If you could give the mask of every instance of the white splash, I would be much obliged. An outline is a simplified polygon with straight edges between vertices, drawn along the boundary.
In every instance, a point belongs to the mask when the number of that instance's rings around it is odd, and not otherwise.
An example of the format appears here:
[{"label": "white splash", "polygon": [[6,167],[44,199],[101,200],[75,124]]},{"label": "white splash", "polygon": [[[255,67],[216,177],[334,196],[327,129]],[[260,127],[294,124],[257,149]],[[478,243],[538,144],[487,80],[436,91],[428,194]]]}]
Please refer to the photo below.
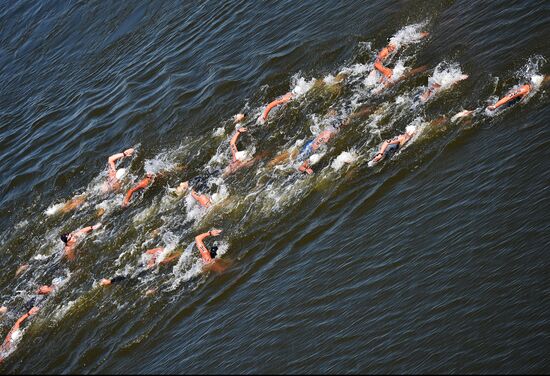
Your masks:
[{"label": "white splash", "polygon": [[220,128],[215,129],[213,133],[213,136],[216,137],[220,137],[225,135],[225,131],[224,127],[218,127]]},{"label": "white splash", "polygon": [[251,157],[250,153],[248,150],[244,150],[236,153],[235,156],[238,161],[245,161],[250,159]]},{"label": "white splash", "polygon": [[336,171],[340,170],[345,164],[350,164],[354,163],[357,159],[357,155],[355,151],[351,150],[353,151],[345,151],[343,152],[332,162],[331,167]]},{"label": "white splash", "polygon": [[309,163],[310,165],[314,165],[318,163],[322,158],[324,155],[324,153],[318,153],[311,155],[309,159]]},{"label": "white splash", "polygon": [[159,155],[157,158],[153,159],[146,160],[144,163],[144,169],[146,173],[156,174],[162,171],[172,170],[175,166],[175,164],[164,159],[162,159]]},{"label": "white splash", "polygon": [[395,35],[391,37],[389,42],[397,47],[397,49],[402,47],[413,43],[417,43],[424,38],[423,30],[426,26],[426,22],[422,22],[406,26],[398,31]]},{"label": "white splash", "polygon": [[363,75],[366,72],[370,71],[372,68],[372,64],[355,64],[349,67],[344,67],[340,72],[340,74],[345,74],[355,76],[359,75]]},{"label": "white splash", "polygon": [[403,61],[402,60],[398,60],[393,69],[392,80],[392,81],[396,81],[400,79],[402,77],[406,70],[406,68]]},{"label": "white splash", "polygon": [[57,214],[65,205],[65,203],[57,203],[59,204],[50,205],[52,206],[48,207],[44,213],[45,215],[50,216]]},{"label": "white splash", "polygon": [[336,81],[334,76],[330,74],[323,78],[324,83],[327,85],[333,85]]},{"label": "white splash", "polygon": [[432,76],[428,78],[428,86],[432,85],[436,83],[441,85],[439,91],[443,91],[448,89],[458,82],[467,79],[469,75],[463,74],[463,73],[459,64],[455,62],[451,63],[443,62],[437,65]]},{"label": "white splash", "polygon": [[310,79],[312,80],[308,81],[304,78],[297,75],[292,76],[292,82],[291,86],[293,86],[292,90],[291,91],[294,96],[297,97],[301,96],[308,92],[313,86],[315,81],[315,79]]}]

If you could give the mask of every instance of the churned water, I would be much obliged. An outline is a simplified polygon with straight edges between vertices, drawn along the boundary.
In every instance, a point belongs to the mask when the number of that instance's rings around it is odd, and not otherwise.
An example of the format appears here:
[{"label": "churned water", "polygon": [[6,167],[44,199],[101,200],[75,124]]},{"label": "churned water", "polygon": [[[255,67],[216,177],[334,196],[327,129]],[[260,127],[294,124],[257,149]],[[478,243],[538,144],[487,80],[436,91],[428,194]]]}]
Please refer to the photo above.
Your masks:
[{"label": "churned water", "polygon": [[[18,330],[0,368],[5,373],[329,373],[541,373],[550,371],[550,286],[548,282],[550,236],[548,91],[550,4],[546,1],[384,1],[221,2],[141,1],[123,2],[29,1],[5,2],[0,9],[0,186],[1,304],[9,309],[0,318],[0,333],[4,338],[40,285],[55,283],[57,289],[40,304],[40,311]],[[124,191],[150,173],[156,174],[152,187],[135,195],[129,208],[121,208],[124,192],[105,194],[108,156],[132,147],[137,151],[118,165]],[[224,178],[220,173],[232,159],[228,144],[236,129],[232,115],[247,111],[246,132],[239,138],[239,160],[257,156],[255,165]],[[224,229],[217,243],[222,273],[204,268],[193,237],[214,228]],[[399,135],[411,124],[417,128],[412,140],[390,159],[368,166],[383,140]],[[400,48],[388,59],[398,83],[387,89],[373,72],[375,54],[390,42]],[[297,174],[302,148],[325,130],[339,128],[336,138],[310,156],[313,175]],[[176,194],[179,183],[200,175],[212,193],[213,207],[204,210],[191,196]],[[99,222],[104,225],[77,245],[75,262],[65,260],[59,234]],[[500,111],[488,111],[485,107],[524,83],[532,83],[533,91],[519,104]],[[266,123],[259,118],[269,102],[290,91],[292,101],[271,111]],[[165,247],[149,270],[146,249]],[[100,279],[126,275],[126,280],[108,287],[100,286]],[[421,94],[436,83],[442,88],[425,102]],[[165,265],[162,260],[180,251],[179,260]],[[75,211],[64,210],[71,199],[81,203]],[[453,116],[463,110],[474,111],[471,118]],[[29,267],[16,277],[15,270],[26,263]]]}]

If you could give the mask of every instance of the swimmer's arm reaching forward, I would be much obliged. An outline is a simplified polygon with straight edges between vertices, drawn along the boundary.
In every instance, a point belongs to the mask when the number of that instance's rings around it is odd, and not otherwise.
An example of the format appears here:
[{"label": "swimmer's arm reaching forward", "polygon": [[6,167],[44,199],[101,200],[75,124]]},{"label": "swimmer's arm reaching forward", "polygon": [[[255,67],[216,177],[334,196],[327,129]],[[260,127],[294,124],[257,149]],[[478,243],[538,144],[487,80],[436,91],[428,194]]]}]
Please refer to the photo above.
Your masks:
[{"label": "swimmer's arm reaching forward", "polygon": [[242,127],[237,130],[237,131],[232,138],[230,142],[230,146],[232,154],[233,162],[237,162],[237,158],[236,156],[239,151],[236,145],[241,133],[245,133],[247,132],[247,128]]},{"label": "swimmer's arm reaching forward", "polygon": [[525,85],[524,85],[520,88],[509,93],[494,104],[487,107],[490,110],[494,110],[513,100],[517,98],[526,96],[531,90],[531,86],[527,84]]},{"label": "swimmer's arm reaching forward", "polygon": [[152,183],[153,177],[151,174],[148,174],[147,177],[142,180],[135,186],[128,191],[123,201],[122,206],[124,207],[128,206],[129,203],[134,193],[147,187]]},{"label": "swimmer's arm reaching forward", "polygon": [[202,258],[205,263],[209,263],[213,261],[213,260],[208,249],[205,245],[203,241],[207,238],[211,236],[219,236],[222,232],[222,230],[215,229],[205,233],[201,234],[195,237],[195,241],[198,248],[201,254]]},{"label": "swimmer's arm reaching forward", "polygon": [[[2,350],[3,352],[8,351],[11,345],[11,340],[14,333],[19,329],[23,322],[29,318],[31,316],[35,314],[39,311],[39,307],[33,307],[30,311],[19,318],[14,325],[8,334],[2,346]],[[1,363],[1,359],[0,357],[0,361]]]},{"label": "swimmer's arm reaching forward", "polygon": [[108,161],[109,167],[109,173],[112,174],[116,175],[116,161],[123,158],[128,157],[133,155],[134,149],[130,148],[124,151],[125,152],[115,154],[109,157]]},{"label": "swimmer's arm reaching forward", "polygon": [[96,225],[90,226],[85,227],[75,232],[74,235],[78,237],[78,236],[85,235],[95,230],[99,229],[102,225],[101,223],[97,223]]},{"label": "swimmer's arm reaching forward", "polygon": [[390,144],[400,144],[400,141],[397,139],[391,139],[393,140],[388,140],[384,141],[380,148],[378,153],[375,156],[372,161],[372,162],[376,162],[375,163],[383,159],[385,151]]},{"label": "swimmer's arm reaching forward", "polygon": [[375,69],[379,71],[381,73],[389,80],[392,78],[393,74],[393,70],[382,65],[381,61],[377,60],[374,65]]},{"label": "swimmer's arm reaching forward", "polygon": [[280,98],[271,102],[268,105],[261,116],[261,120],[266,121],[268,117],[269,112],[274,108],[289,101],[293,98],[293,94],[290,92]]}]

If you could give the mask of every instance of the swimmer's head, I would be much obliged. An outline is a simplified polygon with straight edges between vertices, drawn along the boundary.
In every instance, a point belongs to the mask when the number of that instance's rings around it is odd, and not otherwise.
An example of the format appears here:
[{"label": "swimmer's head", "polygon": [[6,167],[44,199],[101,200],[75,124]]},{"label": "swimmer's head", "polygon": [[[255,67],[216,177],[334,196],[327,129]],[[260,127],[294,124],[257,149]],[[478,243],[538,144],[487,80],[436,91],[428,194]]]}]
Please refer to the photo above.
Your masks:
[{"label": "swimmer's head", "polygon": [[212,246],[210,250],[210,254],[211,258],[215,258],[217,255],[218,247],[216,246]]},{"label": "swimmer's head", "polygon": [[125,168],[121,168],[116,171],[116,178],[119,180],[123,178],[126,174],[127,170]]},{"label": "swimmer's head", "polygon": [[410,125],[406,127],[406,135],[407,133],[410,137],[411,136],[416,132],[416,126],[412,125]]},{"label": "swimmer's head", "polygon": [[234,121],[235,123],[239,123],[245,120],[248,115],[245,111],[244,113],[240,113],[235,115],[234,117]]},{"label": "swimmer's head", "polygon": [[395,44],[391,43],[389,45],[388,43],[387,49],[389,53],[390,51],[390,53],[394,51],[397,48]]},{"label": "swimmer's head", "polygon": [[67,234],[62,234],[60,237],[60,238],[63,242],[63,243],[67,244],[68,240],[69,242],[70,233],[65,233]]}]

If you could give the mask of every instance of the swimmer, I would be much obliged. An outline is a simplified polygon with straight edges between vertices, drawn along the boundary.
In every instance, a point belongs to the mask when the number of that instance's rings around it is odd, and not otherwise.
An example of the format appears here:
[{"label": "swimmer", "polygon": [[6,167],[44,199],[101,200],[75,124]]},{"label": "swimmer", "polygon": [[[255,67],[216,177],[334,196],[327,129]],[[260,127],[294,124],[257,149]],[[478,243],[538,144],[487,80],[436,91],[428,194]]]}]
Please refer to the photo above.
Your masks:
[{"label": "swimmer", "polygon": [[240,113],[235,115],[234,116],[234,124],[243,123],[241,122],[245,121],[248,116],[248,114],[246,113]]},{"label": "swimmer", "polygon": [[[374,66],[375,70],[370,73],[371,76],[375,75],[376,71],[380,72],[382,76],[379,82],[384,82],[388,83],[392,80],[393,70],[383,65],[393,53],[397,52],[398,46],[390,42],[388,45],[379,52],[375,60]],[[430,34],[427,32],[420,32],[421,39],[426,37]]]},{"label": "swimmer", "polygon": [[259,118],[259,121],[262,123],[266,121],[270,112],[272,109],[289,101],[293,98],[293,93],[289,92],[287,93],[281,97],[269,103],[262,114]]},{"label": "swimmer", "polygon": [[474,113],[474,111],[470,110],[464,110],[456,114],[451,118],[451,122],[455,122],[460,119],[469,117],[473,115]]},{"label": "swimmer", "polygon": [[[163,247],[159,247],[146,251],[145,254],[151,257],[149,259],[147,262],[147,269],[150,269],[154,267],[158,258],[163,251],[164,253],[164,249]],[[178,251],[168,257],[166,257],[161,261],[158,263],[161,265],[167,264],[176,260],[181,256],[182,252]]]},{"label": "swimmer", "polygon": [[312,174],[313,170],[311,170],[309,157],[323,145],[329,142],[338,132],[341,128],[347,126],[354,121],[366,118],[376,111],[376,107],[368,106],[361,106],[358,110],[354,111],[349,117],[342,122],[336,117],[337,113],[334,109],[329,111],[326,116],[329,116],[331,124],[326,130],[322,132],[313,140],[306,143],[301,152],[295,147],[280,154],[273,158],[267,165],[269,167],[273,167],[289,160],[298,158],[300,160],[306,159],[298,169],[301,172]]},{"label": "swimmer", "polygon": [[180,197],[184,195],[189,189],[190,184],[192,186],[191,195],[202,207],[207,208],[211,207],[211,200],[209,196],[200,192],[204,190],[208,189],[207,178],[202,176],[198,176],[188,181],[182,182],[176,188],[174,192],[176,196]]},{"label": "swimmer", "polygon": [[37,289],[36,294],[41,295],[48,295],[53,292],[56,288],[57,286],[53,284],[49,286],[47,285],[45,285],[41,286]]},{"label": "swimmer", "polygon": [[[104,287],[119,283],[123,281],[126,281],[135,279],[136,277],[132,276],[130,277],[122,275],[121,275],[110,278],[103,278],[100,282],[100,286]],[[147,289],[144,293],[144,296],[150,296],[157,292],[158,288],[149,288],[151,289]]]},{"label": "swimmer", "polygon": [[155,177],[155,175],[151,173],[147,173],[145,178],[142,180],[136,185],[129,190],[126,194],[122,203],[122,207],[127,207],[129,204],[132,197],[134,193],[138,191],[146,188],[151,185]]},{"label": "swimmer", "polygon": [[[12,341],[13,334],[18,331],[23,323],[30,317],[38,313],[39,309],[37,306],[31,308],[28,312],[19,318],[9,332],[0,348],[0,353],[5,353],[11,349]],[[0,354],[0,364],[4,360]]]},{"label": "swimmer", "polygon": [[207,264],[213,262],[216,257],[218,248],[217,246],[214,246],[209,250],[204,243],[205,239],[212,236],[219,236],[222,232],[222,230],[214,229],[206,233],[201,234],[195,237],[195,242],[201,254],[202,260]]},{"label": "swimmer", "polygon": [[73,232],[71,233],[61,234],[60,238],[65,245],[64,250],[64,256],[66,256],[68,260],[72,261],[75,257],[74,250],[77,244],[79,239],[87,235],[91,232],[101,227],[102,226],[101,222],[93,226],[89,226]]},{"label": "swimmer", "polygon": [[86,202],[87,196],[84,194],[77,196],[66,202],[62,208],[61,207],[60,211],[65,214],[71,211],[75,210],[81,206]]},{"label": "swimmer", "polygon": [[315,152],[323,145],[327,144],[333,137],[335,137],[339,130],[339,127],[331,127],[323,131],[312,141],[308,142],[304,147],[302,151],[299,156],[300,159],[307,158],[298,168],[300,172],[309,174],[313,174],[313,171],[310,166],[311,161],[309,157]]},{"label": "swimmer", "polygon": [[[37,296],[34,297],[25,303],[25,307],[28,312],[19,318],[8,334],[0,349],[0,353],[6,353],[11,349],[12,341],[13,334],[18,331],[22,323],[26,320],[31,316],[37,313],[39,310],[38,306],[44,302],[45,298],[44,296],[51,294],[57,286],[53,284],[51,286],[45,285],[38,288],[36,292]],[[0,309],[0,313],[7,313],[8,311],[7,307],[3,307]],[[3,360],[0,354],[0,364]]]},{"label": "swimmer", "polygon": [[502,106],[507,105],[512,105],[520,101],[524,98],[530,93],[533,88],[531,84],[525,84],[518,88],[511,91],[493,105],[488,105],[487,110],[493,111]]},{"label": "swimmer", "polygon": [[230,142],[230,147],[232,155],[232,160],[228,167],[225,170],[223,174],[223,178],[243,168],[249,167],[255,163],[258,157],[254,157],[242,156],[243,153],[239,151],[236,144],[241,134],[247,132],[247,128],[239,127]]},{"label": "swimmer", "polygon": [[416,132],[416,126],[410,125],[406,127],[406,132],[389,140],[384,141],[375,157],[368,163],[369,167],[373,166],[381,160],[385,158],[389,158],[394,154],[402,147],[413,137]]},{"label": "swimmer", "polygon": [[[443,86],[440,83],[433,81],[424,92],[420,95],[419,99],[423,102],[425,103],[439,92],[440,92]],[[466,79],[470,76],[463,74],[458,78],[458,80],[454,82],[453,82],[451,86],[452,86],[458,82]],[[448,86],[447,89],[449,88]]]},{"label": "swimmer", "polygon": [[16,271],[15,276],[17,278],[29,268],[29,264],[27,263],[25,264],[20,265]]},{"label": "swimmer", "polygon": [[104,279],[101,280],[100,285],[103,286],[108,286],[112,284],[120,282],[127,279],[127,277],[125,276],[116,276],[116,277]]},{"label": "swimmer", "polygon": [[116,162],[124,158],[132,156],[135,150],[132,148],[130,148],[121,153],[118,153],[113,155],[108,158],[108,179],[102,188],[103,192],[106,193],[112,191],[117,191],[121,188],[121,183],[120,181],[125,174],[127,169],[122,168],[117,170],[116,166]]}]

